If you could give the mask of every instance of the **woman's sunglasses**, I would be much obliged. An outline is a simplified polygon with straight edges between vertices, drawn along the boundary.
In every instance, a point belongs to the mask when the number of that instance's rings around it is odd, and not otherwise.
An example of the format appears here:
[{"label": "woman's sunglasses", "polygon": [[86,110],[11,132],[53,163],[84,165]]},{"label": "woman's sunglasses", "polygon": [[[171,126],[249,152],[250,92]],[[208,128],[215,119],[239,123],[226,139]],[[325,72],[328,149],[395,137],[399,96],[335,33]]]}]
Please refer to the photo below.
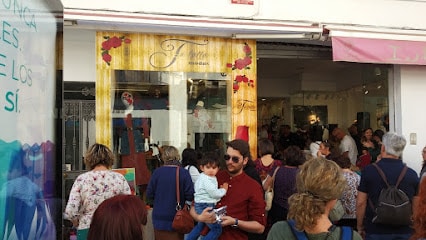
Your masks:
[{"label": "woman's sunglasses", "polygon": [[227,161],[230,159],[233,159],[231,160],[235,163],[238,163],[240,159],[240,157],[235,156],[231,156],[227,154],[224,155],[224,160]]}]

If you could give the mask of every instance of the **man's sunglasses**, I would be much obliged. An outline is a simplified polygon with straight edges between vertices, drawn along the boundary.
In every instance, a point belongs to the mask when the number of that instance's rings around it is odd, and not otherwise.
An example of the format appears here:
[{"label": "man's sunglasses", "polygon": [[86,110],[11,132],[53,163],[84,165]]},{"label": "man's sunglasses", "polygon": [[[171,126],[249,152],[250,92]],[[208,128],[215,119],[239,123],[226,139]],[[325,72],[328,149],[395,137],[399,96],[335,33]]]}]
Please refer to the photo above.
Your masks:
[{"label": "man's sunglasses", "polygon": [[230,159],[233,159],[231,160],[235,163],[238,163],[240,159],[240,157],[235,156],[231,156],[227,154],[224,155],[224,160],[227,161]]}]

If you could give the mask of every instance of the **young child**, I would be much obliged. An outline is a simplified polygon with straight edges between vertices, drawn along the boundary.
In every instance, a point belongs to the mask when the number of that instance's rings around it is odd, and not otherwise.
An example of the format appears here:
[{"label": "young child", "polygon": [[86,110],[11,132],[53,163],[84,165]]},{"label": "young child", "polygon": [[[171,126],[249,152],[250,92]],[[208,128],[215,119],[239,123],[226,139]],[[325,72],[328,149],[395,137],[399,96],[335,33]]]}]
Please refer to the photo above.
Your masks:
[{"label": "young child", "polygon": [[[216,177],[216,175],[219,169],[219,156],[213,152],[209,152],[205,153],[200,162],[200,168],[202,172],[195,183],[194,188],[195,192],[194,195],[194,199],[195,203],[194,206],[197,213],[200,214],[205,208],[210,207],[214,208],[217,202],[225,195],[228,188],[228,183],[224,183],[219,189],[218,184]],[[214,223],[212,224],[207,224],[210,230],[207,235],[202,238],[205,240],[217,240],[222,232],[222,228],[220,223]],[[194,228],[187,236],[186,240],[196,240],[199,236],[205,225],[205,223],[199,222]]]}]

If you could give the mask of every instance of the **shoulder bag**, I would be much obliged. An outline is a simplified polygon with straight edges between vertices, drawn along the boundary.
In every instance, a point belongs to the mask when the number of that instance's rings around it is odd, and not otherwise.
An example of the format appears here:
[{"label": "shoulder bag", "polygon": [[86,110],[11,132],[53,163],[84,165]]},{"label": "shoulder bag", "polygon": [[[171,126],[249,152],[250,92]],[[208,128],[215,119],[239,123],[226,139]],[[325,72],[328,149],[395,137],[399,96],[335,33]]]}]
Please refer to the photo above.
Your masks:
[{"label": "shoulder bag", "polygon": [[176,197],[177,201],[176,210],[177,211],[175,215],[173,220],[172,227],[175,231],[183,234],[187,234],[188,233],[193,229],[194,225],[194,221],[189,212],[189,207],[185,203],[182,207],[180,204],[180,200],[179,179],[179,167],[176,167]]},{"label": "shoulder bag", "polygon": [[271,186],[265,191],[265,201],[266,203],[265,210],[268,211],[271,209],[272,205],[272,203],[274,195],[274,188],[275,176],[277,172],[280,167],[278,165],[274,171],[272,178]]}]

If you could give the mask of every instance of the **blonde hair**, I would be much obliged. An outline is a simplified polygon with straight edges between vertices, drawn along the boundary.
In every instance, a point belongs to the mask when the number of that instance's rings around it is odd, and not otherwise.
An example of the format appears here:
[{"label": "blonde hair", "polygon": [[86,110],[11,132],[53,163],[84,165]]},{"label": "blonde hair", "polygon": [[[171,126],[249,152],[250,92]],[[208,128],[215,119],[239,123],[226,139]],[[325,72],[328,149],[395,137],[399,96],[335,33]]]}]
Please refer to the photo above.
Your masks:
[{"label": "blonde hair", "polygon": [[178,149],[173,146],[163,146],[162,148],[162,152],[161,157],[162,155],[162,160],[165,162],[172,161],[176,161],[180,160],[180,155]]},{"label": "blonde hair", "polygon": [[299,172],[296,178],[297,193],[293,194],[289,199],[289,209],[288,218],[295,220],[297,229],[302,231],[306,228],[310,228],[315,226],[319,217],[325,212],[325,207],[328,202],[335,199],[339,199],[346,185],[346,181],[339,167],[335,162],[322,158],[314,158],[316,159],[309,160],[299,167]]},{"label": "blonde hair", "polygon": [[89,148],[85,156],[84,161],[87,169],[92,170],[98,165],[102,165],[110,169],[114,162],[114,155],[110,149],[106,146],[102,144],[96,143],[89,147]]}]

